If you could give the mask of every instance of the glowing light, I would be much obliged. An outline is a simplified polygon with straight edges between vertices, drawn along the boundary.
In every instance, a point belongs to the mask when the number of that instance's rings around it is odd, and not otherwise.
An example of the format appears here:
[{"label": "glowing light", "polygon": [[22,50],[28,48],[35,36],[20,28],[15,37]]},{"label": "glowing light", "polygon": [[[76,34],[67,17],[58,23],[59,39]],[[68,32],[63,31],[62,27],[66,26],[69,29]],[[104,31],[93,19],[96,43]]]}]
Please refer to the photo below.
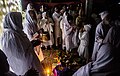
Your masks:
[{"label": "glowing light", "polygon": [[50,74],[50,71],[51,70],[47,69],[47,74]]},{"label": "glowing light", "polygon": [[2,10],[5,14],[6,10],[4,7]]},{"label": "glowing light", "polygon": [[6,6],[6,11],[9,12],[9,8],[7,7]]},{"label": "glowing light", "polygon": [[50,69],[47,69],[46,72],[47,72],[47,76],[50,76]]},{"label": "glowing light", "polygon": [[1,0],[0,3],[1,4],[3,4],[3,1]]}]

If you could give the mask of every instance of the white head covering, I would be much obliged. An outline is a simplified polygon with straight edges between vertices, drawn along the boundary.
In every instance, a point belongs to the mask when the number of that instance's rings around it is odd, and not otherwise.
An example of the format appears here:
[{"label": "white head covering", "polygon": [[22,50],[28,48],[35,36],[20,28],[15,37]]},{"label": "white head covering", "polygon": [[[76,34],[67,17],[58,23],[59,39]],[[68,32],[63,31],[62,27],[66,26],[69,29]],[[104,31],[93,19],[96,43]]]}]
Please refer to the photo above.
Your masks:
[{"label": "white head covering", "polygon": [[32,24],[33,24],[34,21],[32,19],[29,13],[29,11],[34,11],[34,10],[30,3],[27,5],[26,16],[26,21],[27,21]]},{"label": "white head covering", "polygon": [[[4,23],[3,26],[4,24],[4,29],[3,34],[1,38],[2,49],[5,54],[6,55],[8,59],[7,59],[10,66],[14,72],[18,75],[24,75],[31,66],[32,60],[32,56],[30,54],[31,52],[29,51],[33,51],[31,44],[26,35],[22,30],[23,29],[22,24],[22,17],[20,12],[12,12],[8,13],[5,17]],[[26,50],[27,49],[29,50]]]},{"label": "white head covering", "polygon": [[27,6],[27,10],[34,10],[32,4],[30,2]]},{"label": "white head covering", "polygon": [[99,14],[100,15],[102,20],[108,15],[108,11],[104,11]]},{"label": "white head covering", "polygon": [[4,52],[7,57],[7,60],[13,72],[18,75],[22,75],[23,76],[31,67],[35,68],[39,73],[40,71],[40,76],[46,76],[41,74],[45,73],[44,72],[40,62],[38,58],[35,53],[30,41],[29,40],[26,35],[22,30],[22,20],[21,13],[17,12],[11,12],[9,13],[5,16],[4,27],[3,35],[1,37],[1,41],[0,43],[2,44],[1,47],[2,51]]},{"label": "white head covering", "polygon": [[8,13],[5,17],[4,24],[3,28],[4,26],[4,29],[10,29],[18,31],[16,30],[22,30],[23,28],[21,21],[22,23],[22,17],[20,12],[12,12]]},{"label": "white head covering", "polygon": [[42,16],[44,20],[46,16],[46,12],[43,12],[42,15]]},{"label": "white head covering", "polygon": [[91,27],[91,25],[89,24],[85,25],[84,26],[84,27],[86,31],[90,31]]},{"label": "white head covering", "polygon": [[27,34],[27,36],[29,39],[30,41],[32,39],[33,35],[36,31],[38,31],[37,23],[35,22],[37,22],[35,18],[34,21],[30,15],[29,11],[33,11],[36,12],[32,9],[30,8],[33,7],[29,4],[28,3],[27,7],[25,20],[24,27],[23,31]]},{"label": "white head covering", "polygon": [[3,28],[4,26],[4,29],[7,29],[15,31],[16,33],[23,34],[20,36],[24,36],[25,35],[23,31],[21,30],[23,30],[22,21],[22,16],[20,12],[12,12],[8,13],[5,17],[4,24]]}]

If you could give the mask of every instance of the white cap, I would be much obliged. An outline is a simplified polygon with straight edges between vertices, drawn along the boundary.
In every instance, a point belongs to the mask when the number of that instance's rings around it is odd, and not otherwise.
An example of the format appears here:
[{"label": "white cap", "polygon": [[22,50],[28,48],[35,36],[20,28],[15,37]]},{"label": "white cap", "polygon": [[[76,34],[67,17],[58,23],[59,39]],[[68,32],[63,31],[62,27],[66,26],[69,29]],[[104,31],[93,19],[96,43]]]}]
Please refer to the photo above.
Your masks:
[{"label": "white cap", "polygon": [[106,11],[104,11],[99,14],[100,15],[102,20],[108,15],[108,12]]},{"label": "white cap", "polygon": [[90,24],[86,24],[85,26],[84,24],[84,28],[86,31],[90,31],[91,27],[91,25]]},{"label": "white cap", "polygon": [[47,17],[46,16],[46,12],[43,12],[42,15],[43,18]]}]

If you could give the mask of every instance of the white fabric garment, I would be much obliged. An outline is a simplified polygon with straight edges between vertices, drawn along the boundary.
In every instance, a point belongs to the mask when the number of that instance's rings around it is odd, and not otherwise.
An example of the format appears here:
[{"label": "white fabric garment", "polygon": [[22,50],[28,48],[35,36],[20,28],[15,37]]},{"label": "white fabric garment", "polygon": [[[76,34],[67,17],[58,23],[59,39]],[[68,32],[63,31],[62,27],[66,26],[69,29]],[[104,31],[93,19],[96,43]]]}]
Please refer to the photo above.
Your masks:
[{"label": "white fabric garment", "polygon": [[65,35],[64,39],[65,37],[65,42],[66,50],[69,51],[75,47],[74,43],[72,42],[72,38],[75,32],[72,30],[74,29],[73,26],[75,25],[71,24],[73,25],[68,24],[68,20],[66,24],[65,22],[64,29],[64,35],[65,33],[64,37]]},{"label": "white fabric garment", "polygon": [[31,3],[30,2],[27,6],[27,9],[32,9],[33,11],[33,7]]},{"label": "white fabric garment", "polygon": [[27,5],[27,9],[33,10],[37,16],[37,12],[33,6],[33,4],[32,3],[28,3]]},{"label": "white fabric garment", "polygon": [[[54,43],[53,30],[52,23],[48,23],[47,25],[46,23],[42,25],[41,28],[43,28],[45,32],[49,32],[50,38],[51,39],[47,41],[42,43],[43,45],[47,47],[47,46],[51,45],[51,47]],[[46,20],[47,20],[47,19],[46,18]]]},{"label": "white fabric garment", "polygon": [[80,40],[79,41],[78,34],[79,33],[78,29],[76,29],[73,35],[72,39],[73,45],[74,43],[74,48],[78,48],[79,45],[78,44]]},{"label": "white fabric garment", "polygon": [[68,18],[67,17],[64,12],[63,17],[63,18],[60,22],[60,28],[62,32],[62,46],[63,50],[65,46],[65,27],[66,21],[64,21]]},{"label": "white fabric garment", "polygon": [[4,52],[8,59],[7,59],[10,66],[14,72],[15,74],[20,75],[24,75],[31,67],[35,68],[38,72],[40,72],[41,75],[39,76],[44,76],[43,71],[43,69],[40,62],[39,61],[39,60],[34,52],[33,48],[29,40],[26,35],[22,30],[23,29],[22,24],[22,18],[21,13],[15,12],[12,12],[8,13],[5,17],[4,25],[4,29],[3,34],[1,38],[1,43],[3,52]]},{"label": "white fabric garment", "polygon": [[51,47],[54,43],[53,30],[52,24],[53,25],[50,21],[52,19],[48,17],[46,18],[45,19],[46,15],[46,12],[45,12],[43,13],[42,14],[42,18],[43,16],[42,20],[43,24],[42,22],[41,28],[43,28],[44,32],[49,32],[50,38],[51,39],[47,41],[42,43],[42,45],[46,46],[46,47],[50,45]]},{"label": "white fabric garment", "polygon": [[[99,23],[96,28],[95,37],[95,41],[93,51],[92,59],[96,60],[94,59],[96,58],[95,55],[96,57],[95,53],[98,51],[99,47],[104,39],[110,27],[106,27],[105,23],[104,25],[103,22],[103,21]],[[107,26],[108,26],[108,25],[107,24]]]},{"label": "white fabric garment", "polygon": [[100,40],[103,40],[105,36],[102,25],[102,22],[101,22],[97,25],[96,29],[95,36],[94,48],[93,49],[92,59],[95,60],[96,56],[95,58],[96,55],[94,54],[98,51],[100,44],[101,46],[102,41]]},{"label": "white fabric garment", "polygon": [[42,15],[42,19],[45,19],[46,15],[46,12],[43,12]]},{"label": "white fabric garment", "polygon": [[26,15],[24,25],[23,30],[27,35],[27,36],[29,39],[31,41],[33,37],[33,33],[34,35],[36,31],[38,31],[37,23],[32,19],[29,13],[30,10],[34,11],[35,10],[31,9],[30,5],[28,4],[26,12]]},{"label": "white fabric garment", "polygon": [[88,46],[89,42],[89,33],[91,26],[90,24],[86,24],[88,25],[84,25],[84,27],[85,31],[83,32],[79,32],[80,46],[79,44],[78,50],[79,56],[83,56],[84,57],[88,60],[89,56]]},{"label": "white fabric garment", "polygon": [[90,76],[90,71],[92,63],[93,62],[89,62],[87,65],[83,66],[76,71],[72,76]]},{"label": "white fabric garment", "polygon": [[54,12],[52,16],[55,23],[55,42],[57,47],[58,45],[57,41],[59,40],[56,40],[60,37],[61,37],[60,22],[61,18],[62,20],[62,16],[60,16],[57,12]]}]

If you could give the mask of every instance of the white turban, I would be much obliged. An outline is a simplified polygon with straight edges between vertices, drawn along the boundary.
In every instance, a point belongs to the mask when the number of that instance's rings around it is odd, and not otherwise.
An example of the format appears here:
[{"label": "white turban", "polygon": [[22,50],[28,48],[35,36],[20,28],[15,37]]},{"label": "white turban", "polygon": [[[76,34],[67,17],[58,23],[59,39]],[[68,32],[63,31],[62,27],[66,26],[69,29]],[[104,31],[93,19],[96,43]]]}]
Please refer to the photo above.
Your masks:
[{"label": "white turban", "polygon": [[43,12],[42,15],[43,18],[47,17],[46,16],[46,12]]},{"label": "white turban", "polygon": [[90,31],[91,27],[91,25],[89,24],[85,25],[84,24],[84,28],[86,31]]},{"label": "white turban", "polygon": [[104,11],[99,14],[100,15],[102,20],[108,15],[108,12],[106,11]]}]

